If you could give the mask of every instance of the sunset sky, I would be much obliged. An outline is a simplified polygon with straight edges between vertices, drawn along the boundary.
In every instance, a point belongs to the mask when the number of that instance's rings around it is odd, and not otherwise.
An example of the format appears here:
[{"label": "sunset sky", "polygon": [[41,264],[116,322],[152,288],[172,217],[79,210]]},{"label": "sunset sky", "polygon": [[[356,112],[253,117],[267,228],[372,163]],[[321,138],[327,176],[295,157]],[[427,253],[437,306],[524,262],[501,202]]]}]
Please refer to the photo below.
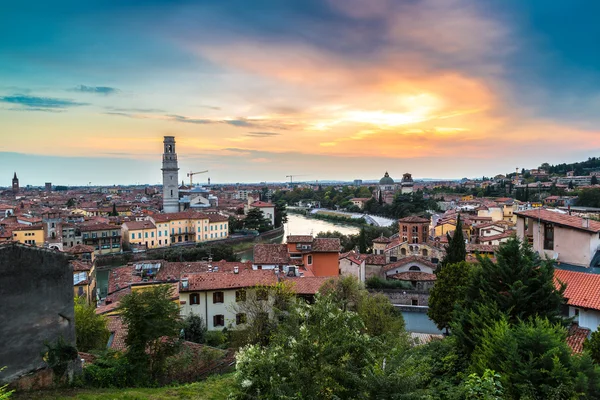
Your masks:
[{"label": "sunset sky", "polygon": [[597,21],[600,2],[589,0],[216,0],[212,1],[124,0],[47,1],[3,1],[0,23],[0,186],[8,186],[15,170],[23,184],[102,184],[159,183],[163,135],[176,136],[182,179],[187,171],[211,170],[200,179],[210,177],[213,183],[285,181],[288,174],[302,174],[301,180],[378,179],[387,171],[397,180],[407,171],[417,178],[459,178],[505,173],[542,164],[575,161],[598,155],[600,148],[600,25]]}]

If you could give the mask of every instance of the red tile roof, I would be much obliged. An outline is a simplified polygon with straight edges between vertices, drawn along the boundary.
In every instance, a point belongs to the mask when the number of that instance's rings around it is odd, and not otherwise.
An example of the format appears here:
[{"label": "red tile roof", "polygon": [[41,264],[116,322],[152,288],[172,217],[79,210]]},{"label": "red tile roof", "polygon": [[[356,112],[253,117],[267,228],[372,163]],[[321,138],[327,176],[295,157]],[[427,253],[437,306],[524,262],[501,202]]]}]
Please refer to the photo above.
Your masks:
[{"label": "red tile roof", "polygon": [[151,229],[155,229],[157,227],[150,221],[146,220],[144,221],[132,221],[123,223],[123,227],[129,230]]},{"label": "red tile roof", "polygon": [[294,278],[285,278],[283,282],[288,282],[292,284],[292,291],[298,294],[316,294],[323,285],[326,282],[332,279],[331,277],[298,277]]},{"label": "red tile roof", "polygon": [[251,287],[263,285],[272,285],[277,283],[277,277],[273,270],[253,270],[249,271],[241,271],[237,274],[230,272],[211,272],[191,274],[187,276],[188,282],[188,289],[180,288],[180,292],[201,291],[207,291],[225,289],[230,289]]},{"label": "red tile roof", "polygon": [[94,252],[94,247],[92,246],[85,245],[81,244],[78,244],[64,251],[71,254],[79,254],[90,253]]},{"label": "red tile roof", "polygon": [[72,267],[74,272],[89,271],[91,270],[92,264],[87,262],[83,262],[78,260],[71,260],[70,263]]},{"label": "red tile roof", "polygon": [[110,344],[110,349],[122,351],[126,350],[125,339],[127,335],[127,326],[123,322],[119,314],[114,316],[108,316],[107,327],[112,336],[112,340]]},{"label": "red tile roof", "polygon": [[182,212],[171,213],[161,214],[154,214],[151,218],[157,223],[167,222],[175,220],[192,219],[208,219],[208,215],[200,212],[192,211],[184,211]]},{"label": "red tile roof", "polygon": [[256,244],[254,247],[254,264],[281,265],[285,264],[289,264],[290,259],[286,244]]},{"label": "red tile roof", "polygon": [[404,272],[392,275],[390,278],[399,280],[408,281],[435,281],[437,275],[424,272],[410,271],[408,272]]},{"label": "red tile roof", "polygon": [[398,222],[403,223],[429,223],[430,221],[429,219],[421,218],[423,217],[414,216],[410,216],[408,217],[402,218],[398,220]]},{"label": "red tile roof", "polygon": [[535,219],[539,219],[544,222],[548,222],[571,228],[595,233],[600,232],[600,221],[588,220],[588,226],[584,227],[584,218],[576,216],[550,211],[546,209],[539,208],[530,210],[513,212],[514,214],[520,217],[527,217]]},{"label": "red tile roof", "polygon": [[228,221],[228,217],[218,214],[208,214],[207,217],[208,218],[210,223],[226,222]]},{"label": "red tile roof", "polygon": [[583,346],[586,340],[589,336],[591,334],[591,330],[589,329],[579,327],[577,324],[573,324],[569,329],[566,341],[571,348],[574,353],[583,353]]},{"label": "red tile roof", "polygon": [[384,266],[382,271],[387,271],[395,268],[403,266],[410,263],[420,263],[433,269],[437,268],[435,264],[428,260],[419,256],[410,256],[402,259],[398,261]]},{"label": "red tile roof", "polygon": [[312,246],[312,252],[339,252],[341,248],[340,238],[314,238]]},{"label": "red tile roof", "polygon": [[365,261],[366,265],[385,265],[386,263],[386,256],[384,255],[379,255],[371,254],[367,256]]},{"label": "red tile roof", "polygon": [[257,201],[250,204],[250,207],[256,207],[261,208],[266,207],[275,207],[275,205],[274,204],[261,201]]},{"label": "red tile roof", "polygon": [[391,242],[392,240],[392,239],[382,236],[372,240],[373,243],[382,243],[386,244]]},{"label": "red tile roof", "polygon": [[598,310],[600,310],[600,275],[587,273],[555,269],[554,275],[556,286],[558,287],[558,281],[566,284],[566,289],[563,296],[568,300],[567,303],[572,306]]},{"label": "red tile roof", "polygon": [[314,238],[310,235],[291,235],[287,237],[287,243],[312,243],[313,239]]}]

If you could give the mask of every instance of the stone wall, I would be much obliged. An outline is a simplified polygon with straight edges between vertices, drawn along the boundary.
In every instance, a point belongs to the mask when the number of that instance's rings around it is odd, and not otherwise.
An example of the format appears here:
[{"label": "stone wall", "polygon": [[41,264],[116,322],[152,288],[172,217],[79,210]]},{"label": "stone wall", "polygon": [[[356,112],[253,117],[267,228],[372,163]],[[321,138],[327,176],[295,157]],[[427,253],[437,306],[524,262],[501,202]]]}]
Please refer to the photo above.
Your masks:
[{"label": "stone wall", "polygon": [[21,376],[45,367],[41,354],[45,349],[44,342],[54,342],[61,336],[69,343],[75,345],[74,306],[73,297],[73,272],[66,256],[55,251],[13,243],[0,245],[0,297],[2,304],[0,311],[0,337],[2,341],[0,348],[0,366],[7,366],[0,374],[0,382],[10,382]]},{"label": "stone wall", "polygon": [[[369,291],[372,293],[382,293],[387,296],[392,304],[397,305],[409,305],[428,306],[429,295],[429,291],[414,290],[392,289],[370,289]],[[418,302],[414,305],[413,301]]]}]

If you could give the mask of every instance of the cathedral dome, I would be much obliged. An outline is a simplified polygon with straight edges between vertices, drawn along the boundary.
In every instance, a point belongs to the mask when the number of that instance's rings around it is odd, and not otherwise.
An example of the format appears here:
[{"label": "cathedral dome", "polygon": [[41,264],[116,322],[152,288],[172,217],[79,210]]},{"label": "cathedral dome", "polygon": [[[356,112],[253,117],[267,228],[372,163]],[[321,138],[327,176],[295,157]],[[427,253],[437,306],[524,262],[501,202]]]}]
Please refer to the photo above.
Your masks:
[{"label": "cathedral dome", "polygon": [[382,185],[394,185],[395,183],[393,179],[389,176],[388,172],[385,172],[385,173],[384,177],[380,179],[379,184]]}]

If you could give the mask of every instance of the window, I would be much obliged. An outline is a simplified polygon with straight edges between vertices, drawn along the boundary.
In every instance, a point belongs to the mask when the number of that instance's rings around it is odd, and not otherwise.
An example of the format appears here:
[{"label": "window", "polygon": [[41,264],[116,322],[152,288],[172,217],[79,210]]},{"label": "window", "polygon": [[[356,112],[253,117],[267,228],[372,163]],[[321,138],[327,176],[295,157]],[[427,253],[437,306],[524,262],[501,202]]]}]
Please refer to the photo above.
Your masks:
[{"label": "window", "polygon": [[191,293],[189,299],[190,297],[190,305],[199,305],[200,303],[200,294],[198,293]]},{"label": "window", "polygon": [[409,269],[409,271],[419,271],[419,272],[421,271],[420,267],[416,266],[411,266]]},{"label": "window", "polygon": [[413,306],[417,306],[419,305],[418,303],[418,299],[413,299],[412,298],[411,303]]},{"label": "window", "polygon": [[402,227],[402,231],[404,232],[408,232],[406,231],[408,230],[406,225],[403,225]]},{"label": "window", "polygon": [[145,238],[148,238],[148,232],[145,232],[144,235]]},{"label": "window", "polygon": [[244,313],[240,313],[236,314],[236,325],[238,325],[245,324],[247,320],[246,314]]},{"label": "window", "polygon": [[225,323],[224,316],[225,315],[217,315],[213,316],[213,326],[217,327],[218,326],[224,326],[224,321]]},{"label": "window", "polygon": [[158,236],[161,237],[162,237],[162,231],[158,231]]},{"label": "window", "polygon": [[141,239],[142,235],[141,233],[142,232],[138,233],[138,239]]},{"label": "window", "polygon": [[268,300],[268,293],[267,289],[263,288],[259,288],[261,289],[257,289],[256,294],[256,298],[257,300],[261,300],[263,301]]},{"label": "window", "polygon": [[132,236],[131,239],[135,239],[135,234],[133,233],[130,235]]},{"label": "window", "polygon": [[308,255],[307,260],[308,265],[312,265],[313,260],[312,255]]},{"label": "window", "polygon": [[546,223],[544,226],[544,250],[554,250],[554,226],[551,224]]},{"label": "window", "polygon": [[400,252],[402,256],[403,255],[407,255],[405,254],[407,253],[405,248],[401,248]]},{"label": "window", "polygon": [[213,302],[214,304],[219,303],[223,303],[224,301],[224,292],[214,292],[213,295]]},{"label": "window", "polygon": [[[390,262],[395,262],[397,261],[397,257],[395,256],[390,256]],[[407,252],[405,251],[407,250],[403,249],[404,250],[404,254]]]},{"label": "window", "polygon": [[244,290],[239,290],[237,291],[236,292],[236,302],[242,302],[246,301],[246,291]]},{"label": "window", "polygon": [[422,255],[425,257],[429,256],[428,255],[428,251],[427,249],[423,249],[422,251]]},{"label": "window", "polygon": [[151,232],[151,237],[154,238],[154,232]]}]

